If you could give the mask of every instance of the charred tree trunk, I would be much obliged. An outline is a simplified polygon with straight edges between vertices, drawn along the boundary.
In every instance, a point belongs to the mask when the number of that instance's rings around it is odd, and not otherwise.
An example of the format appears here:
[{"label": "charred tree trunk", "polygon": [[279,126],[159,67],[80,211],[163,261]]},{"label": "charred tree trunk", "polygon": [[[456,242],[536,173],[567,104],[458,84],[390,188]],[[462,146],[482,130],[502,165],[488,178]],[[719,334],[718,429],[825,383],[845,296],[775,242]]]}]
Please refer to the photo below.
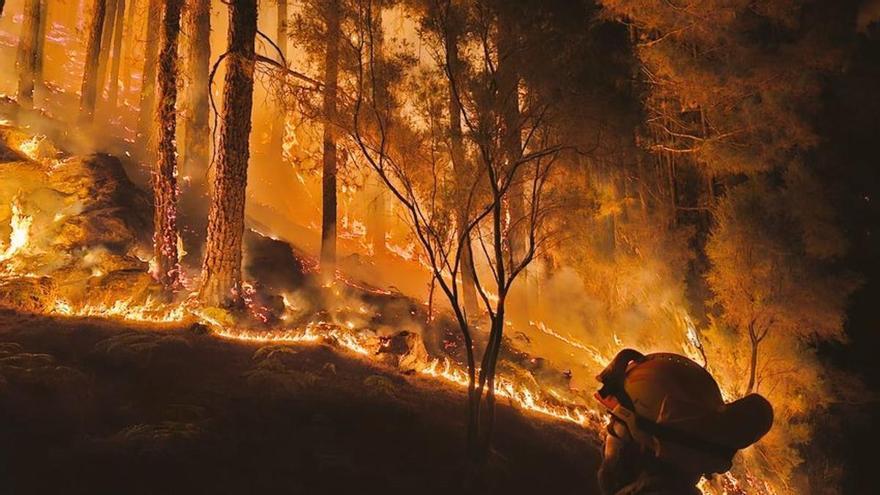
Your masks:
[{"label": "charred tree trunk", "polygon": [[[457,20],[453,18],[445,32],[445,46],[447,55],[449,96],[448,101],[450,143],[451,147],[451,156],[455,175],[460,181],[457,187],[462,207],[458,213],[457,224],[459,229],[465,229],[469,219],[467,195],[467,185],[463,178],[469,175],[466,160],[461,123],[461,107],[458,95],[455,94],[454,81],[458,81],[460,61],[458,45],[459,41],[458,28],[456,24]],[[470,233],[465,231],[462,241],[461,269],[463,305],[469,318],[475,317],[478,312],[478,304],[474,277],[475,271]]]},{"label": "charred tree trunk", "polygon": [[108,0],[107,9],[107,17],[103,29],[101,40],[102,49],[98,61],[97,98],[102,101],[107,79],[108,65],[110,56],[112,40],[116,22],[116,15],[120,0]]},{"label": "charred tree trunk", "polygon": [[159,43],[158,35],[162,9],[162,0],[150,0],[148,8],[144,66],[142,78],[142,84],[138,123],[138,136],[143,143],[143,147],[148,150],[152,148],[153,138],[153,120],[156,95],[155,91]]},{"label": "charred tree trunk", "polygon": [[210,28],[211,7],[210,0],[193,0],[188,13],[189,40],[188,49],[189,71],[191,79],[188,92],[190,111],[187,116],[185,134],[184,171],[192,180],[197,189],[201,191],[205,191],[205,176],[208,168],[210,131],[209,126],[210,110],[209,99],[210,45]]},{"label": "charred tree trunk", "polygon": [[118,0],[113,37],[112,60],[110,73],[107,108],[113,113],[117,107],[119,76],[122,59],[122,47],[124,28],[125,0]]},{"label": "charred tree trunk", "polygon": [[121,77],[124,93],[131,93],[131,61],[135,38],[134,32],[135,28],[134,20],[137,7],[137,0],[130,0],[128,7],[128,16],[125,24],[124,33],[124,50],[125,54],[122,58],[122,75]]},{"label": "charred tree trunk", "polygon": [[[287,56],[288,34],[287,30],[288,24],[288,9],[287,0],[277,0],[277,18],[276,41],[282,56],[286,62]],[[283,105],[279,103],[278,108],[279,115],[272,124],[271,149],[270,154],[278,153],[279,158],[283,163],[284,157],[283,148],[286,126],[286,114]]]},{"label": "charred tree trunk", "polygon": [[223,113],[220,132],[216,176],[208,222],[206,251],[199,296],[205,304],[216,306],[235,304],[240,299],[242,242],[244,227],[244,215],[253,97],[255,57],[255,38],[257,30],[257,0],[233,0],[228,3],[230,11],[228,62],[223,99]]},{"label": "charred tree trunk", "polygon": [[44,77],[43,70],[44,66],[45,50],[46,30],[48,15],[48,0],[40,0],[40,7],[39,28],[36,39],[35,58],[34,83],[36,88],[44,89]]},{"label": "charred tree trunk", "polygon": [[41,10],[41,0],[26,0],[24,16],[17,54],[17,61],[19,76],[17,98],[19,105],[24,109],[32,109],[36,74],[40,26]]},{"label": "charred tree trunk", "polygon": [[0,0],[0,18],[2,18],[2,15],[4,11],[5,5],[5,0]]},{"label": "charred tree trunk", "polygon": [[177,208],[176,155],[175,137],[176,131],[176,112],[178,64],[177,46],[179,37],[182,0],[167,0],[165,4],[165,9],[162,27],[158,77],[159,93],[159,103],[157,111],[157,120],[159,124],[158,156],[152,175],[155,207],[154,212],[154,255],[156,263],[156,277],[161,284],[168,289],[176,289],[179,282],[179,263],[177,251]]},{"label": "charred tree trunk", "polygon": [[322,232],[320,266],[324,283],[331,282],[335,277],[337,225],[337,177],[336,120],[337,92],[340,37],[341,33],[340,20],[341,14],[339,0],[331,0],[328,7],[327,18],[327,33],[325,61],[323,113],[325,120],[323,135],[322,205]]},{"label": "charred tree trunk", "polygon": [[97,87],[97,67],[102,45],[101,41],[106,12],[106,0],[95,0],[94,12],[89,29],[89,34],[81,94],[80,121],[89,123],[93,121],[95,108]]}]

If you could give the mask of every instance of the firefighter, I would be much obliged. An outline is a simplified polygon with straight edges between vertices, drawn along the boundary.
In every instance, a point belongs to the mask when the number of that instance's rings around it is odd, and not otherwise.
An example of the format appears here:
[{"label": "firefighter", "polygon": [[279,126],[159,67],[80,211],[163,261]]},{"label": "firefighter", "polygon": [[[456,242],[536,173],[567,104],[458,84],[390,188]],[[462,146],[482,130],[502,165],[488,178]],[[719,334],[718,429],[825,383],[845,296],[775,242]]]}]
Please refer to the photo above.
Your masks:
[{"label": "firefighter", "polygon": [[603,384],[595,396],[610,414],[602,464],[599,471],[599,484],[605,495],[687,495],[700,493],[696,485],[702,477],[730,470],[735,452],[755,443],[771,429],[774,413],[769,402],[760,395],[752,394],[730,403],[725,403],[717,383],[705,369],[686,357],[670,353],[643,354],[631,349],[622,350],[597,378]]}]

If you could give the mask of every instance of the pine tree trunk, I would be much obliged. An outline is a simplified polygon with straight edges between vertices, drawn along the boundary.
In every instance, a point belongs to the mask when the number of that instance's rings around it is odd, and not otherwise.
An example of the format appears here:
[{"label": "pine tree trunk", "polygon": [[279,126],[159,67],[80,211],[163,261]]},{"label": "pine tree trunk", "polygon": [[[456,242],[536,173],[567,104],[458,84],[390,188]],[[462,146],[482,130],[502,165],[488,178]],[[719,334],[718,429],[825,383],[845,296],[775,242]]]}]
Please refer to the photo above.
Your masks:
[{"label": "pine tree trunk", "polygon": [[122,82],[125,93],[131,93],[132,86],[131,81],[132,54],[135,43],[135,26],[134,21],[137,8],[137,0],[130,0],[128,7],[128,16],[124,30],[125,34],[124,39],[124,52],[122,70]]},{"label": "pine tree trunk", "polygon": [[[458,84],[460,75],[459,69],[460,63],[458,46],[459,38],[457,27],[452,25],[447,28],[445,39],[448,69],[450,73],[448,82],[449,90],[448,108],[450,119],[450,135],[452,163],[456,178],[462,181],[458,186],[462,207],[458,213],[457,224],[459,229],[464,229],[469,221],[467,207],[467,185],[464,180],[468,175],[461,125],[461,108],[458,97],[454,93],[453,83]],[[470,233],[463,241],[461,260],[462,299],[468,317],[475,317],[478,312],[478,306],[474,276],[473,256]]]},{"label": "pine tree trunk", "polygon": [[17,56],[17,61],[19,77],[17,99],[21,109],[33,109],[33,104],[35,77],[35,73],[37,66],[38,41],[40,28],[41,6],[41,0],[26,0],[22,30],[19,41]]},{"label": "pine tree trunk", "polygon": [[108,99],[108,103],[107,107],[110,112],[115,112],[117,106],[118,94],[119,76],[122,59],[122,46],[124,30],[125,0],[118,0],[113,38],[112,60],[109,83]]},{"label": "pine tree trunk", "polygon": [[95,6],[89,29],[89,36],[83,76],[81,95],[80,120],[85,123],[91,123],[94,117],[97,86],[97,67],[101,46],[101,39],[106,13],[106,0],[95,0]]},{"label": "pine tree trunk", "polygon": [[159,96],[159,104],[157,110],[157,120],[159,124],[158,154],[152,177],[155,203],[154,218],[154,255],[157,269],[154,275],[161,284],[168,289],[176,289],[179,282],[179,263],[177,251],[177,224],[176,144],[175,146],[178,61],[177,48],[180,31],[180,21],[182,0],[166,0],[162,26],[158,76]]},{"label": "pine tree trunk", "polygon": [[141,97],[138,122],[138,135],[145,149],[150,150],[153,144],[156,89],[156,77],[158,60],[159,34],[162,6],[162,0],[150,0],[148,8],[144,62],[142,77]]},{"label": "pine tree trunk", "polygon": [[253,97],[255,57],[254,45],[257,28],[257,0],[230,0],[229,5],[230,12],[228,62],[223,99],[223,113],[220,131],[216,176],[208,222],[207,239],[200,293],[200,297],[205,304],[213,306],[226,306],[237,303],[240,299],[242,244],[246,190]]},{"label": "pine tree trunk", "polygon": [[320,266],[324,283],[330,282],[335,278],[337,223],[337,165],[336,132],[335,128],[336,116],[340,33],[340,9],[339,0],[330,0],[327,18],[327,35],[324,78],[325,86],[323,106],[323,112],[325,119],[323,134],[322,212],[322,232]]},{"label": "pine tree trunk", "polygon": [[190,177],[197,189],[204,191],[209,158],[209,144],[210,136],[209,121],[210,117],[209,92],[210,55],[211,5],[210,0],[193,0],[188,12],[188,33],[189,37],[188,52],[190,82],[188,90],[188,99],[190,110],[187,116],[185,134],[184,173]]},{"label": "pine tree trunk", "polygon": [[102,101],[107,80],[108,64],[112,47],[112,40],[116,22],[116,14],[120,0],[108,0],[106,21],[104,25],[101,40],[101,45],[102,49],[98,60],[97,99]]},{"label": "pine tree trunk", "polygon": [[44,77],[43,73],[44,65],[45,49],[46,31],[48,15],[48,0],[40,0],[40,8],[39,27],[36,39],[34,80],[35,90],[38,88],[42,91],[44,88]]},{"label": "pine tree trunk", "polygon": [[[288,9],[287,0],[277,0],[277,20],[276,41],[280,50],[281,54],[286,60],[287,56],[288,36],[287,28],[288,22]],[[278,109],[279,113],[278,118],[274,119],[272,126],[271,150],[270,154],[277,153],[280,161],[284,160],[283,147],[287,120],[283,105],[279,104]]]}]

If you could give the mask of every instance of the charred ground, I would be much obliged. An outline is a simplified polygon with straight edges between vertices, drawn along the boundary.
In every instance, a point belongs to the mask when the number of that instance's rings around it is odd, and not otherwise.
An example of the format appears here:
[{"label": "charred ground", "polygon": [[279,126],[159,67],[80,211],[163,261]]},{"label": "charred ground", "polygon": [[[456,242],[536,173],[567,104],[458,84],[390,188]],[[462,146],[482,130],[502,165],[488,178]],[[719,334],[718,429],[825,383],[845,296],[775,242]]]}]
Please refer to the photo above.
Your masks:
[{"label": "charred ground", "polygon": [[[260,347],[198,334],[181,327],[150,328],[95,321],[28,316],[6,312],[0,316],[0,478],[8,493],[249,493],[282,491],[288,493],[448,493],[460,487],[464,411],[459,392],[425,379],[393,372],[340,354],[325,345]],[[487,483],[491,493],[594,493],[598,455],[594,434],[576,426],[536,419],[505,405],[499,409],[499,438],[493,451]]]}]

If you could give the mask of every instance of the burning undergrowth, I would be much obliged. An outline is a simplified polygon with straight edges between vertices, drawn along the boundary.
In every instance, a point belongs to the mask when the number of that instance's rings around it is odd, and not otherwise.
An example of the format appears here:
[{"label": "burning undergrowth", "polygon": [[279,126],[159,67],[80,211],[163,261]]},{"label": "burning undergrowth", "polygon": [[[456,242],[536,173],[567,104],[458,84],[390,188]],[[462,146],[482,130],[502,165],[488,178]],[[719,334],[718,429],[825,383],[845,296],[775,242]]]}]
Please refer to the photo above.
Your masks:
[{"label": "burning undergrowth", "polygon": [[[128,179],[119,160],[107,155],[73,156],[60,151],[45,137],[28,135],[8,125],[0,128],[2,165],[0,169],[0,238],[4,239],[0,306],[23,312],[124,319],[154,324],[188,322],[196,328],[208,329],[221,337],[274,344],[325,341],[403,371],[443,378],[461,386],[466,383],[463,345],[455,323],[447,317],[429,318],[425,305],[401,294],[339,276],[337,282],[327,287],[320,282],[313,259],[284,242],[249,230],[245,239],[247,282],[242,287],[242,308],[201,308],[185,289],[170,300],[149,274],[150,202],[148,196]],[[567,375],[543,360],[507,346],[500,360],[499,394],[522,407],[580,423],[598,419],[583,408],[587,399],[567,390]],[[196,272],[197,266],[184,266],[184,274]],[[193,282],[184,276],[185,286]]]},{"label": "burning undergrowth", "polygon": [[[0,307],[21,312],[127,320],[153,326],[165,324],[184,325],[223,338],[255,343],[263,347],[260,363],[248,379],[262,386],[292,390],[309,385],[309,374],[289,375],[273,366],[292,344],[322,342],[409,375],[434,378],[464,389],[467,385],[464,344],[453,319],[408,296],[354,280],[339,272],[335,284],[322,284],[314,259],[287,243],[252,230],[245,234],[245,269],[247,282],[242,287],[242,305],[234,308],[203,307],[190,295],[198,268],[197,256],[183,257],[183,289],[170,298],[150,274],[151,203],[148,196],[127,177],[119,160],[107,155],[74,156],[57,149],[49,138],[29,135],[11,126],[0,127],[0,271]],[[544,356],[532,355],[526,333],[511,331],[499,358],[496,395],[514,407],[598,430],[603,424],[587,389],[572,386],[572,371]],[[131,359],[124,349],[152,345],[152,339],[141,339],[136,332],[108,341],[100,351],[117,360]],[[737,492],[738,481],[728,474],[717,481],[716,491]],[[538,321],[531,325],[545,337],[566,341],[567,337]],[[485,346],[487,322],[475,322],[477,347]],[[606,359],[602,352],[588,346],[583,348],[599,366]],[[388,393],[387,383],[364,384],[369,393]],[[764,490],[765,483],[747,482],[752,489]]]}]

